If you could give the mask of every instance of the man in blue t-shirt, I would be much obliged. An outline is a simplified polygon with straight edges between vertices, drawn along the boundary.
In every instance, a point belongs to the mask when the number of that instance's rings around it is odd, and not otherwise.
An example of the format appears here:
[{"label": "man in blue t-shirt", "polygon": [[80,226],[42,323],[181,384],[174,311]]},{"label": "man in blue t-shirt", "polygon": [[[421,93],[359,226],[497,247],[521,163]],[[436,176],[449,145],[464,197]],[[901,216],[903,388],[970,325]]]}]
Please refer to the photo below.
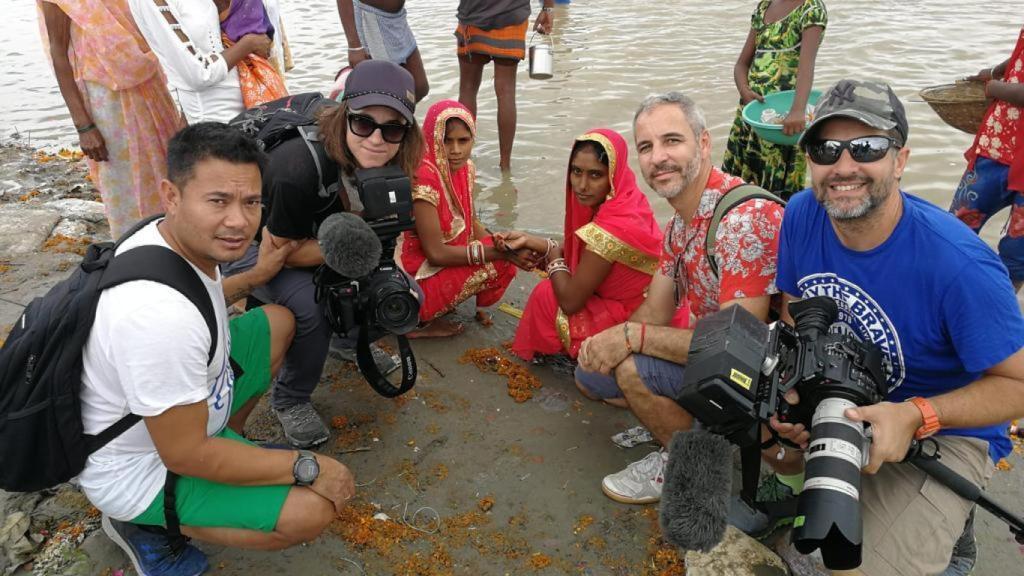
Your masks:
[{"label": "man in blue t-shirt", "polygon": [[[955,545],[973,505],[903,460],[912,439],[934,436],[946,465],[977,485],[987,484],[997,461],[1011,451],[1006,421],[1024,415],[1024,323],[1006,269],[992,250],[950,214],[898,188],[910,151],[904,146],[909,131],[903,106],[887,84],[844,80],[825,92],[799,145],[806,151],[813,187],[794,196],[787,207],[781,231],[777,281],[786,301],[824,295],[836,300],[840,314],[832,329],[876,344],[881,350],[889,389],[885,402],[845,411],[848,419],[871,424],[873,439],[859,494],[864,523],[863,562],[859,573],[871,575],[939,574],[949,563]],[[810,437],[804,427],[772,422],[781,435],[804,445]]]}]

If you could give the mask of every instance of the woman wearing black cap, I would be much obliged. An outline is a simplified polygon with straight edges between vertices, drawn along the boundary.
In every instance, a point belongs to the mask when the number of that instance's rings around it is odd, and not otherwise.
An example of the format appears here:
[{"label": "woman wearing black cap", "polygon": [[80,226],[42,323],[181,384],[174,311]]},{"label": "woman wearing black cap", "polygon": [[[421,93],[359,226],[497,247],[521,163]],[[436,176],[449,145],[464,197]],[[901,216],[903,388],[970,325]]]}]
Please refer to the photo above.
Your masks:
[{"label": "woman wearing black cap", "polygon": [[[265,239],[280,247],[291,242],[298,242],[285,261],[286,267],[262,287],[252,290],[259,299],[287,306],[296,317],[296,334],[271,393],[271,404],[289,442],[296,447],[310,447],[328,440],[329,431],[309,401],[318,382],[329,350],[332,332],[315,297],[313,272],[324,260],[315,236],[319,226],[329,215],[344,211],[361,212],[362,208],[354,178],[355,170],[396,164],[412,180],[421,159],[424,147],[422,134],[414,116],[415,91],[413,77],[398,65],[380,60],[368,60],[357,65],[348,78],[340,105],[324,109],[318,117],[318,140],[309,142],[300,137],[291,138],[271,150],[263,175],[263,196],[268,205]],[[257,253],[255,246],[244,259],[225,268],[226,276],[254,266]],[[374,356],[383,373],[397,365],[389,355],[375,349]],[[340,185],[337,192],[325,197],[321,191],[325,181]],[[311,152],[311,144],[318,153],[318,159]]]}]

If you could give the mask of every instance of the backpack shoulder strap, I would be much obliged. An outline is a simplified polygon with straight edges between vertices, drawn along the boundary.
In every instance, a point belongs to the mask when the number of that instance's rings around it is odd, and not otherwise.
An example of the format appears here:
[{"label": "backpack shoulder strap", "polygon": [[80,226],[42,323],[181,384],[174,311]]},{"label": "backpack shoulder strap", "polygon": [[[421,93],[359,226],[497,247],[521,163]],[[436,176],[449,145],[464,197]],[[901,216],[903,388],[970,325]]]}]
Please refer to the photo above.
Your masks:
[{"label": "backpack shoulder strap", "polygon": [[749,200],[756,199],[763,199],[778,203],[784,207],[787,203],[782,198],[758,186],[751,184],[740,184],[727,191],[718,201],[712,216],[705,242],[705,255],[710,268],[716,279],[720,276],[715,256],[715,251],[717,231],[723,219],[730,210]]},{"label": "backpack shoulder strap", "polygon": [[321,198],[332,199],[338,191],[340,184],[337,178],[333,178],[325,183],[325,178],[330,176],[324,169],[334,163],[328,157],[319,137],[319,131],[316,125],[298,126],[297,130],[307,147],[312,157],[317,171],[319,188],[318,193]]},{"label": "backpack shoulder strap", "polygon": [[172,250],[163,246],[149,245],[131,249],[113,258],[104,274],[99,286],[100,291],[134,280],[148,280],[166,285],[178,291],[194,304],[202,315],[210,332],[211,340],[208,356],[208,363],[212,361],[217,347],[219,333],[215,311],[205,286],[195,271],[185,259]]},{"label": "backpack shoulder strap", "polygon": [[[102,290],[135,280],[148,280],[164,284],[178,291],[197,307],[204,319],[210,332],[211,340],[207,362],[212,362],[216,351],[219,333],[215,311],[205,286],[202,281],[185,259],[172,250],[162,246],[148,245],[131,249],[113,258],[104,272],[98,288]],[[128,414],[90,439],[88,451],[92,453],[104,446],[140,421],[141,417],[135,414]],[[144,225],[137,225],[118,242],[122,241]]]},{"label": "backpack shoulder strap", "polygon": [[164,217],[164,213],[160,213],[142,219],[136,223],[119,237],[114,245],[115,248],[119,247],[124,241],[153,222]]}]

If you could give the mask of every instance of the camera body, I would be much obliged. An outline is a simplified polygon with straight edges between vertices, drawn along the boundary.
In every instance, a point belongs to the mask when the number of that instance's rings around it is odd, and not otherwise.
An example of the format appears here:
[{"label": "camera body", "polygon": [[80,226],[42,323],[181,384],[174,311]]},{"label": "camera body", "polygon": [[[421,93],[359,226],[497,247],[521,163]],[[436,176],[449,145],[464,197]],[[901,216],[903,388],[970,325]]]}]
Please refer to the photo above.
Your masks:
[{"label": "camera body", "polygon": [[[864,426],[843,416],[847,408],[880,403],[886,392],[881,353],[874,345],[861,342],[852,336],[828,332],[838,313],[837,304],[825,296],[790,303],[795,329],[777,321],[769,327],[738,305],[702,319],[693,333],[682,392],[676,402],[696,417],[706,428],[745,448],[761,446],[761,427],[773,414],[781,421],[805,424],[811,436],[806,452],[805,486],[799,500],[793,540],[798,551],[806,554],[820,547],[827,568],[846,569],[860,566],[861,522],[859,510],[860,469],[867,454],[867,437]],[[792,407],[782,397],[791,389],[798,391],[800,402]]]},{"label": "camera body", "polygon": [[362,216],[381,242],[382,252],[376,267],[366,276],[359,278],[348,278],[325,266],[321,266],[316,273],[317,298],[325,304],[326,315],[334,331],[341,335],[351,335],[364,325],[369,328],[371,342],[387,334],[406,334],[418,325],[420,306],[415,287],[394,260],[397,238],[404,231],[413,229],[416,225],[412,213],[412,188],[410,178],[397,166],[386,166],[379,168],[356,170],[355,177],[359,196],[364,208]]}]

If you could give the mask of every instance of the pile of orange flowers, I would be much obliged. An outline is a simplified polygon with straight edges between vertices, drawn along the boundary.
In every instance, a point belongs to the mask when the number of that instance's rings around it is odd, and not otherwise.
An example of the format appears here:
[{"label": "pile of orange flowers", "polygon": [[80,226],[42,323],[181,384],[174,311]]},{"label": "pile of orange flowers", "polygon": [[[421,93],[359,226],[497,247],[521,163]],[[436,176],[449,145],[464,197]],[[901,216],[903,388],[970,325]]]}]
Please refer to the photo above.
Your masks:
[{"label": "pile of orange flowers", "polygon": [[534,390],[540,389],[542,385],[539,379],[530,373],[526,367],[512,360],[500,352],[497,348],[491,347],[479,349],[468,349],[458,361],[462,364],[473,363],[479,370],[506,376],[508,380],[508,394],[519,404],[532,398]]}]

